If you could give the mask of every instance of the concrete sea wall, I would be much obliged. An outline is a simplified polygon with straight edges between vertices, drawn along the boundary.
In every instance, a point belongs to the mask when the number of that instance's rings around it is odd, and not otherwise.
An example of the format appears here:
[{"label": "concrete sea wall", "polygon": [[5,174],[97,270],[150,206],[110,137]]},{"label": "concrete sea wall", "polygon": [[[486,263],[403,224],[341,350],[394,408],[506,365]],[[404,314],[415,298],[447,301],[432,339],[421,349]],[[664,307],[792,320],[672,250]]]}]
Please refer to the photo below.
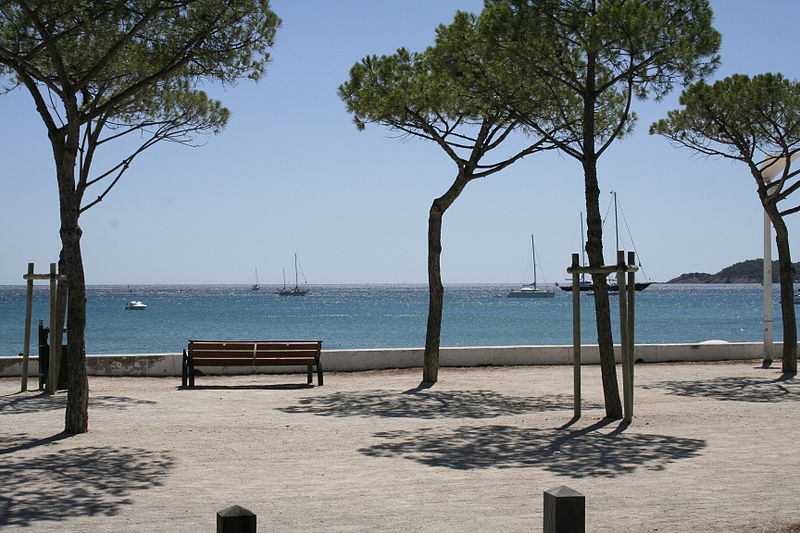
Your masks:
[{"label": "concrete sea wall", "polygon": [[[482,366],[543,365],[572,364],[572,346],[548,346],[453,347],[440,349],[440,365],[456,367]],[[636,362],[711,361],[756,359],[763,357],[763,343],[729,343],[722,341],[708,341],[703,343],[683,344],[643,344],[634,346]],[[321,359],[323,371],[357,371],[421,367],[423,362],[423,348],[400,348],[391,349],[323,350]],[[181,376],[181,354],[177,353],[157,354],[87,355],[87,366],[89,375],[108,376]],[[299,372],[298,367],[223,368],[203,368],[203,372],[209,374],[265,372]],[[19,376],[21,372],[21,356],[9,357],[0,357],[0,376]],[[583,364],[595,364],[599,362],[598,345],[584,345],[581,351]],[[29,376],[38,375],[38,358],[31,357],[29,367]],[[774,343],[774,352],[779,358],[782,343]]]}]

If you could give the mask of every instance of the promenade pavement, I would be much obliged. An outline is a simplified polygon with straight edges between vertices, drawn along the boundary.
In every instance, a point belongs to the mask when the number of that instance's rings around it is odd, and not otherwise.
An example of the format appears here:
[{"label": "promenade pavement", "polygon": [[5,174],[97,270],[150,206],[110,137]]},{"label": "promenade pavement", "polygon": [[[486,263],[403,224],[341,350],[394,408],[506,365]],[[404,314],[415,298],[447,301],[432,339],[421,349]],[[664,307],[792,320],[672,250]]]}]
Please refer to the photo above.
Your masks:
[{"label": "promenade pavement", "polygon": [[543,491],[563,484],[586,495],[587,532],[800,532],[800,457],[798,453],[800,380],[750,361],[733,363],[647,364],[636,366],[635,417],[631,426],[604,420],[599,367],[583,367],[584,410],[582,419],[572,422],[572,368],[567,366],[443,368],[433,388],[419,388],[420,369],[326,374],[324,387],[304,387],[304,374],[197,377],[198,389],[181,390],[179,378],[91,378],[90,432],[73,436],[61,435],[66,392],[44,397],[38,391],[19,393],[19,379],[0,378],[0,531],[51,532],[215,532],[216,512],[236,503],[258,514],[258,532],[403,532],[541,532]]}]

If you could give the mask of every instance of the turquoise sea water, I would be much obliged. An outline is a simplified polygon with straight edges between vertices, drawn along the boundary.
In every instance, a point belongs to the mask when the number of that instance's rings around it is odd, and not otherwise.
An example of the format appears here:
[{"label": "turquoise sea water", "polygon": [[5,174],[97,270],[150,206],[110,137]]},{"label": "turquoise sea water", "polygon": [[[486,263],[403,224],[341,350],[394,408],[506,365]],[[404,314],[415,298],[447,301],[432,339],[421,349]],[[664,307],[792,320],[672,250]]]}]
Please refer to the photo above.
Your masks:
[{"label": "turquoise sea water", "polygon": [[[423,347],[427,312],[427,290],[425,286],[310,286],[308,295],[300,297],[277,296],[273,287],[263,286],[259,292],[242,285],[175,286],[97,286],[88,288],[87,352],[91,354],[180,352],[190,339],[321,339],[325,349],[404,347]],[[636,343],[698,342],[713,339],[740,342],[763,340],[761,285],[656,285],[636,294]],[[554,299],[529,300],[504,297],[511,285],[459,285],[446,287],[441,346],[478,346],[572,344],[571,294],[558,290]],[[22,351],[24,324],[25,286],[0,286],[0,356],[16,355]],[[595,343],[592,296],[582,294],[582,342]],[[33,342],[38,319],[48,320],[47,288],[43,284],[35,289]],[[142,312],[123,309],[128,300],[141,300],[149,307]],[[781,339],[780,314],[775,287],[775,340]],[[611,296],[616,311],[617,299]]]}]

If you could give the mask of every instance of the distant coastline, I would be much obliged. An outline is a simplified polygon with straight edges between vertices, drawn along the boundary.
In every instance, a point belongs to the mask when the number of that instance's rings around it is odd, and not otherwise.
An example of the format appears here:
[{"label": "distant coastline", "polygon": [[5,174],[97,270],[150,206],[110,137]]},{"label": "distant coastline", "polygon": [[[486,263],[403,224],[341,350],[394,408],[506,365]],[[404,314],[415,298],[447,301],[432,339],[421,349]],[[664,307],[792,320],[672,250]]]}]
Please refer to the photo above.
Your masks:
[{"label": "distant coastline", "polygon": [[[697,272],[691,273],[685,273],[666,282],[667,283],[694,284],[731,284],[754,283],[761,283],[763,278],[763,259],[752,259],[734,264],[721,270],[715,274]],[[773,267],[772,271],[773,283],[779,283],[778,265],[778,261],[773,261]],[[794,282],[800,282],[800,263],[793,263],[796,272]]]}]

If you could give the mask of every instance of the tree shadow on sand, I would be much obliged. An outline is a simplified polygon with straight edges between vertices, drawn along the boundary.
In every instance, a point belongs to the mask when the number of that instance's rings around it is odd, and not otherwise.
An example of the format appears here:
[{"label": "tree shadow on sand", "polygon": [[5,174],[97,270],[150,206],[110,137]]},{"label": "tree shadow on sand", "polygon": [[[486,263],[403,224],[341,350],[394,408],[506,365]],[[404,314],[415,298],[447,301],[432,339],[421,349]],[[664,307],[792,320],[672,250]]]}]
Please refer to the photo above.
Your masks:
[{"label": "tree shadow on sand", "polygon": [[[0,413],[11,414],[23,414],[64,409],[67,401],[66,394],[46,395],[47,394],[27,395],[14,394],[0,397]],[[100,409],[123,410],[133,406],[142,405],[154,405],[158,402],[127,397],[107,396],[90,396],[89,403],[90,409]]]},{"label": "tree shadow on sand", "polygon": [[577,478],[615,477],[633,472],[639,467],[651,470],[663,470],[669,464],[678,460],[699,456],[707,443],[703,440],[656,435],[623,433],[621,429],[606,433],[596,431],[609,422],[604,421],[578,430],[525,428],[500,425],[470,427],[464,426],[453,429],[434,428],[411,431],[392,431],[376,433],[375,437],[385,441],[359,450],[363,454],[372,457],[401,457],[429,466],[463,470],[493,468],[539,468],[559,475]]},{"label": "tree shadow on sand", "polygon": [[691,397],[706,397],[724,401],[761,402],[792,401],[800,401],[800,380],[796,379],[794,374],[786,374],[775,379],[770,379],[747,377],[723,377],[704,380],[690,381],[665,381],[649,385],[642,386],[643,389],[660,389],[665,390],[667,394]]},{"label": "tree shadow on sand", "polygon": [[[280,411],[297,414],[313,414],[321,416],[348,417],[376,417],[437,419],[448,418],[464,418],[481,419],[543,411],[572,409],[572,395],[548,395],[537,397],[513,397],[486,390],[452,391],[440,391],[422,387],[403,392],[392,392],[384,390],[377,390],[342,392],[300,399],[298,405],[279,408]],[[600,407],[583,405],[586,408]]]},{"label": "tree shadow on sand", "polygon": [[130,448],[87,447],[59,450],[48,453],[39,453],[35,457],[14,455],[19,451],[45,447],[71,436],[64,434],[37,440],[23,434],[0,437],[0,477],[3,481],[0,493],[0,526],[35,527],[36,522],[64,520],[76,516],[116,515],[123,506],[132,504],[131,492],[159,487],[174,465],[174,459],[166,453]]}]

